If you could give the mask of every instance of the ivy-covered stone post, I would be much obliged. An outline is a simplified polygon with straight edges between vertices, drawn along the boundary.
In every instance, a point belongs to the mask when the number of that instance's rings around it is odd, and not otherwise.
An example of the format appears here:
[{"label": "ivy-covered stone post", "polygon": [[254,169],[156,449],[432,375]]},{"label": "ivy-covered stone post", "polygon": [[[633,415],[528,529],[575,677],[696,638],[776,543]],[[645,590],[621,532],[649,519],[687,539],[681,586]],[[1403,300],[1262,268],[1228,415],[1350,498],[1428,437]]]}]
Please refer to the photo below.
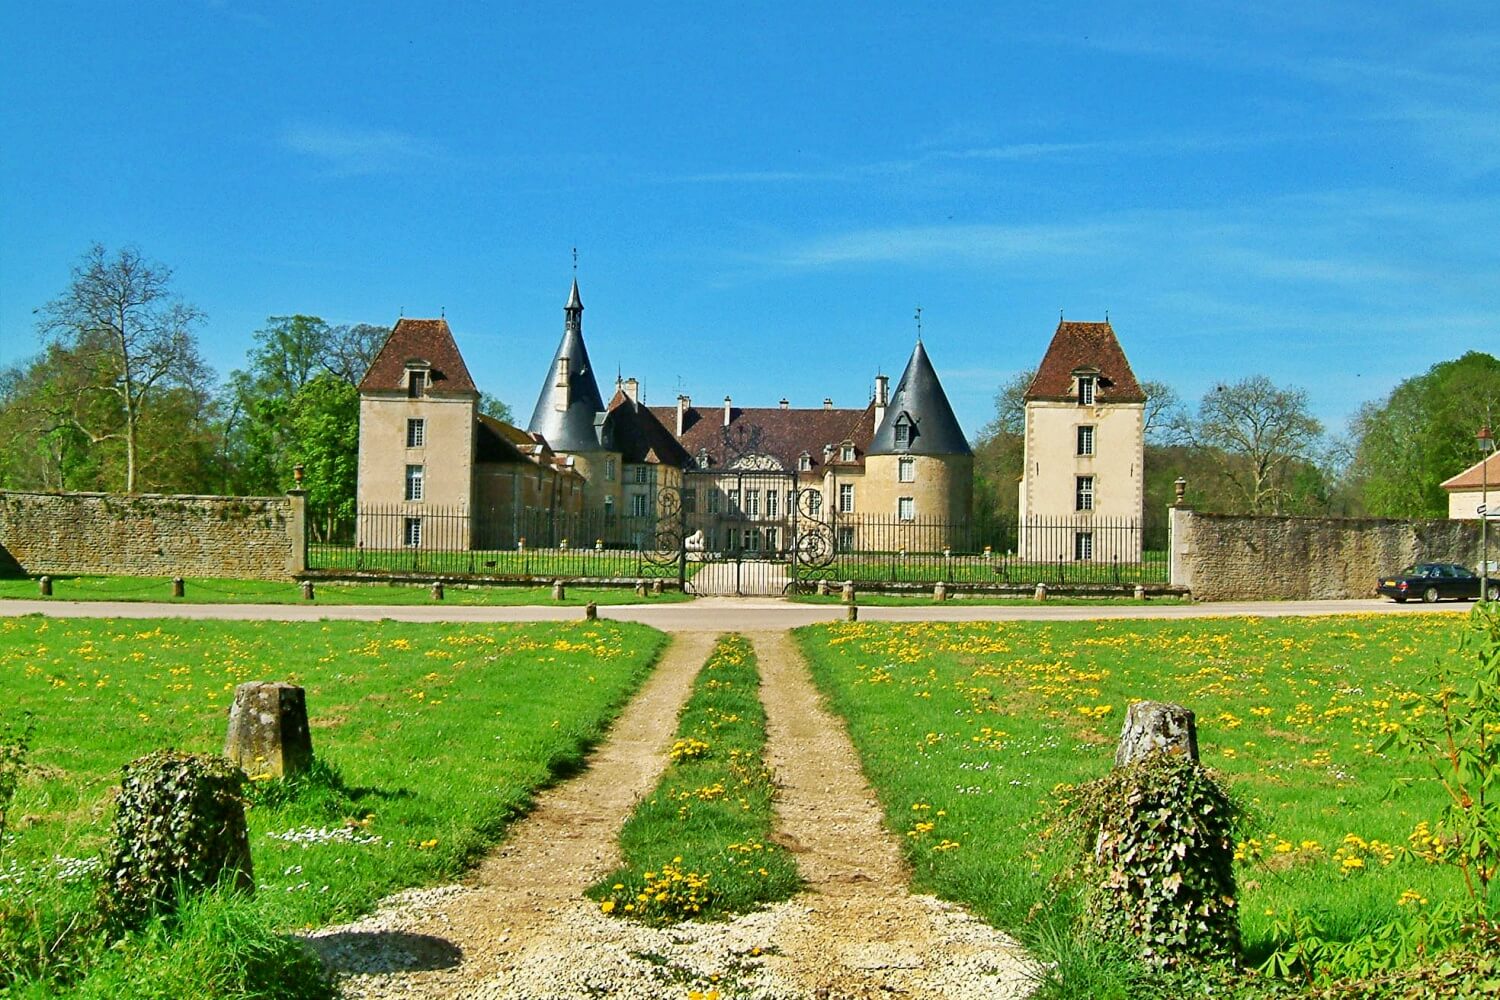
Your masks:
[{"label": "ivy-covered stone post", "polygon": [[180,891],[195,892],[223,882],[243,891],[253,891],[254,883],[242,792],[246,777],[242,770],[224,758],[162,750],[134,760],[123,768],[122,782],[106,879],[112,908],[130,922],[175,906]]},{"label": "ivy-covered stone post", "polygon": [[313,759],[304,689],[294,685],[277,682],[248,682],[237,687],[230,713],[224,755],[252,775],[267,775],[278,778],[295,776],[308,770]]}]

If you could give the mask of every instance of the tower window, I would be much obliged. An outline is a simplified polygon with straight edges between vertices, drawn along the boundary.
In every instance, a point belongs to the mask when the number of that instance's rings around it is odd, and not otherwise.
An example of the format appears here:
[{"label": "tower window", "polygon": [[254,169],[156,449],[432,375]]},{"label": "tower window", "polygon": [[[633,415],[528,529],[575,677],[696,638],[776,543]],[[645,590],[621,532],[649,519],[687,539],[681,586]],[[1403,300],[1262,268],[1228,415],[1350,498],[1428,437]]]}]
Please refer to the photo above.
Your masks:
[{"label": "tower window", "polygon": [[616,472],[615,460],[612,456],[605,459],[605,480],[611,482],[615,480]]},{"label": "tower window", "polygon": [[1092,376],[1080,376],[1078,381],[1080,405],[1089,406],[1094,405],[1095,399],[1096,379]]},{"label": "tower window", "polygon": [[425,446],[425,418],[409,418],[407,421],[406,448],[419,448]]},{"label": "tower window", "polygon": [[427,380],[427,371],[422,369],[410,369],[408,373],[408,398],[419,398],[423,395]]},{"label": "tower window", "polygon": [[1076,511],[1089,511],[1094,509],[1094,476],[1078,476],[1076,480]]},{"label": "tower window", "polygon": [[911,483],[915,481],[915,462],[913,458],[909,457],[902,457],[898,459],[898,481],[904,483]]},{"label": "tower window", "polygon": [[406,465],[404,497],[406,501],[422,501],[424,497],[424,467],[420,465]]},{"label": "tower window", "polygon": [[649,481],[647,465],[637,465],[634,470],[634,482],[637,484],[645,484]]},{"label": "tower window", "polygon": [[420,517],[406,517],[403,524],[403,544],[408,547],[420,547],[422,538],[422,523]]},{"label": "tower window", "polygon": [[638,518],[645,517],[648,512],[648,497],[644,494],[635,493],[631,497],[631,516]]},{"label": "tower window", "polygon": [[1075,561],[1091,561],[1093,557],[1093,533],[1086,531],[1075,532]]},{"label": "tower window", "polygon": [[911,440],[911,423],[903,416],[896,424],[894,430],[895,446],[899,448],[906,448],[910,446]]},{"label": "tower window", "polygon": [[1077,449],[1076,454],[1080,456],[1092,456],[1094,452],[1094,438],[1095,427],[1088,425],[1077,426]]},{"label": "tower window", "polygon": [[914,498],[910,497],[900,497],[898,500],[898,518],[903,521],[909,521],[913,520],[915,516],[914,509]]}]

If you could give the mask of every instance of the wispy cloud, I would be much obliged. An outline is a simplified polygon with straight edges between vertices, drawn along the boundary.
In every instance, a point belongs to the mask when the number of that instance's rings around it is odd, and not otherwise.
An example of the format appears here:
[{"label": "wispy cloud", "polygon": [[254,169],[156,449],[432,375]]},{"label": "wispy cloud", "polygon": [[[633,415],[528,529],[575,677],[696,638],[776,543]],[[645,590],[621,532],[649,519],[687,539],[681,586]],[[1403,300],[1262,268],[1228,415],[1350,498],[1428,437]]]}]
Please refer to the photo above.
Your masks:
[{"label": "wispy cloud", "polygon": [[430,141],[409,133],[382,129],[365,129],[343,126],[299,123],[285,127],[279,138],[283,147],[313,159],[335,175],[344,176],[399,172],[443,159],[442,149]]}]

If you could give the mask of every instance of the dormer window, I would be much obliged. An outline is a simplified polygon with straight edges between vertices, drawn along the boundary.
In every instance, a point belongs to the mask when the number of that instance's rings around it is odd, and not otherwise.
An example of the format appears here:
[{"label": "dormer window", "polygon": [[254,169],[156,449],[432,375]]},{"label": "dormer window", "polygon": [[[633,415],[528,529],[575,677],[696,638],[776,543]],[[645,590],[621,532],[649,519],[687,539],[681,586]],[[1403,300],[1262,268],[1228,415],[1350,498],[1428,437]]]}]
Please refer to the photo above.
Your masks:
[{"label": "dormer window", "polygon": [[706,448],[700,448],[696,461],[699,468],[708,468],[711,463],[711,458]]},{"label": "dormer window", "polygon": [[407,389],[408,397],[414,399],[422,397],[428,382],[428,369],[413,368],[407,370],[408,382]]},{"label": "dormer window", "polygon": [[1095,402],[1096,377],[1092,375],[1081,375],[1078,379],[1078,392],[1079,404],[1085,406],[1092,406]]},{"label": "dormer window", "polygon": [[840,461],[845,462],[853,462],[855,459],[855,448],[851,442],[844,442],[840,449]]},{"label": "dormer window", "polygon": [[812,467],[812,458],[809,452],[803,451],[798,458],[798,470],[804,472],[811,471]]},{"label": "dormer window", "polygon": [[894,440],[896,448],[905,449],[910,447],[912,435],[912,426],[908,417],[903,414],[897,421],[894,428]]}]

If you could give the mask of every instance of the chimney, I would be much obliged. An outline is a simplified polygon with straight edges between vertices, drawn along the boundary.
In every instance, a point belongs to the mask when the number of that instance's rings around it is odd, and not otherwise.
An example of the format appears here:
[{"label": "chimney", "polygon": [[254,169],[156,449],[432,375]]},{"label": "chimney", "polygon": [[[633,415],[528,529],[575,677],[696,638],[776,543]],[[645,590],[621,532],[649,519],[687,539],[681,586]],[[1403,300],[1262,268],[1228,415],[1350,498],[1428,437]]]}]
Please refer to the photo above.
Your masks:
[{"label": "chimney", "polygon": [[779,406],[781,410],[787,410],[789,407],[789,401],[786,397],[782,397],[779,402]]},{"label": "chimney", "polygon": [[823,401],[823,406],[824,410],[833,410],[833,402],[831,397],[825,397]]},{"label": "chimney", "polygon": [[877,431],[883,421],[888,404],[888,376],[881,374],[876,376],[875,383],[874,416],[874,423]]},{"label": "chimney", "polygon": [[556,393],[556,408],[561,411],[567,411],[570,401],[570,377],[569,359],[566,355],[558,359],[555,387],[562,391]]},{"label": "chimney", "polygon": [[676,430],[676,436],[681,438],[685,428],[685,420],[687,412],[691,406],[690,396],[679,394],[677,401]]},{"label": "chimney", "polygon": [[723,426],[727,428],[730,424],[731,420],[731,397],[726,395],[724,399],[723,414]]},{"label": "chimney", "polygon": [[630,378],[623,381],[623,391],[633,404],[638,402],[639,388],[639,381],[635,378]]}]

